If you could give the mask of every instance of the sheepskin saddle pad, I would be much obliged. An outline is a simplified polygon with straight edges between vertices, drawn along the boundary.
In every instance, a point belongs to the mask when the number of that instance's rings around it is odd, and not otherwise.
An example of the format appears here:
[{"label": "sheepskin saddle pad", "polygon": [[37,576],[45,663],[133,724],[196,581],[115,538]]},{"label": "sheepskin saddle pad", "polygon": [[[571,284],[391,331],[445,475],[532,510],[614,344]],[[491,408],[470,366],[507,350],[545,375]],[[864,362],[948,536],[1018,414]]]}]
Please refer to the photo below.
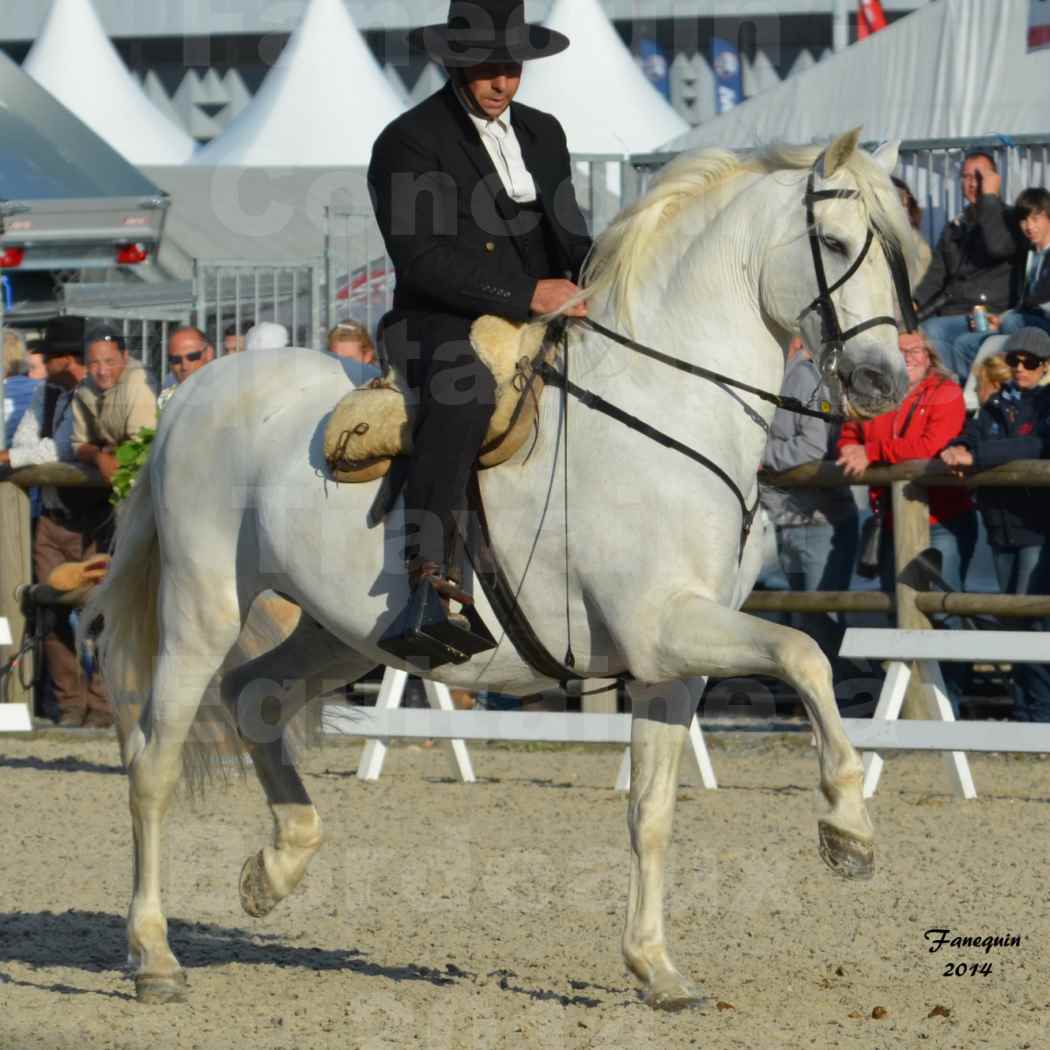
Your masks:
[{"label": "sheepskin saddle pad", "polygon": [[[481,468],[493,467],[509,459],[525,441],[534,423],[543,385],[535,369],[543,356],[552,355],[555,347],[543,348],[545,324],[515,324],[500,317],[484,316],[473,323],[470,336],[473,347],[496,379],[496,406],[478,461]],[[346,483],[363,483],[386,475],[394,457],[411,454],[416,408],[408,406],[400,377],[391,372],[367,386],[353,390],[338,403],[325,429],[324,455],[335,480]]]}]

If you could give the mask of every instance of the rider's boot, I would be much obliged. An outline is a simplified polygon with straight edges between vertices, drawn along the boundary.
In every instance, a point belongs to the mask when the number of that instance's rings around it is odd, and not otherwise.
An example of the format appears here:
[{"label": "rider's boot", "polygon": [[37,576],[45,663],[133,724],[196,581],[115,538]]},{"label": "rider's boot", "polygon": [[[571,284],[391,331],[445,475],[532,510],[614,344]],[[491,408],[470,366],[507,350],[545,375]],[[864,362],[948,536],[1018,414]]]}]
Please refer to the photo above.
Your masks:
[{"label": "rider's boot", "polygon": [[442,563],[417,556],[408,561],[409,584],[413,592],[425,581],[432,587],[437,594],[450,624],[464,630],[470,630],[470,625],[466,616],[459,612],[452,612],[450,603],[454,601],[461,605],[473,604],[473,598],[461,589],[461,572],[449,562]]}]

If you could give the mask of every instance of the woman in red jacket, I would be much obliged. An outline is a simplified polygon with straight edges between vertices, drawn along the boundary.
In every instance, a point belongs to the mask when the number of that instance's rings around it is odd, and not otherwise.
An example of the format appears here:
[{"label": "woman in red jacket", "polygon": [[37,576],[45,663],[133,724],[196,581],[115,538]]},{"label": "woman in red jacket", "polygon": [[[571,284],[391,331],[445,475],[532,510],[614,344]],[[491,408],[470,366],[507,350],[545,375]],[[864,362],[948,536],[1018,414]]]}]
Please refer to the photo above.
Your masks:
[{"label": "woman in red jacket", "polygon": [[[954,442],[963,429],[966,415],[962,389],[944,368],[927,337],[921,333],[901,333],[900,346],[909,376],[909,390],[899,408],[864,422],[847,421],[838,440],[839,464],[848,476],[858,477],[870,464],[933,458]],[[962,591],[978,533],[976,513],[967,489],[933,486],[929,490],[931,544],[942,556],[942,575],[951,587]],[[887,488],[871,488],[869,494],[872,509],[883,521],[879,556],[883,589],[891,592],[894,583],[891,502]]]}]

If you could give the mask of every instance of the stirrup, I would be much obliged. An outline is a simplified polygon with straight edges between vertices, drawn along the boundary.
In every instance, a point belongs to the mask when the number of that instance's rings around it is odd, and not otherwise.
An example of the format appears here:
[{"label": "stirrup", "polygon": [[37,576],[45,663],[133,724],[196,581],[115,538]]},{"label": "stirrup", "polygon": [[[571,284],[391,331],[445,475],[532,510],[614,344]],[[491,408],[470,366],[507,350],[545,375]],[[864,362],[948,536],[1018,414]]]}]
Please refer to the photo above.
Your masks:
[{"label": "stirrup", "polygon": [[[377,643],[379,648],[425,670],[432,670],[448,663],[461,664],[470,660],[474,655],[495,648],[497,644],[470,600],[463,604],[462,615],[469,626],[465,628],[450,620],[447,604],[449,596],[461,600],[456,594],[444,596],[431,576],[423,576],[413,591],[408,603]],[[453,585],[459,594],[458,586]]]}]

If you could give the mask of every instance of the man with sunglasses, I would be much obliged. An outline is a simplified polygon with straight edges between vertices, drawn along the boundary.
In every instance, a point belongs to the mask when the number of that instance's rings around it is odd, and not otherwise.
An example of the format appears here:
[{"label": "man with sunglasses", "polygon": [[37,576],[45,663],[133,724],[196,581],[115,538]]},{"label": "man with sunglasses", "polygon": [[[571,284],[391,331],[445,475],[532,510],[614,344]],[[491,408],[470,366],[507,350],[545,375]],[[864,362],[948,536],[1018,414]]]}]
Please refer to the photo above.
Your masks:
[{"label": "man with sunglasses", "polygon": [[182,384],[195,372],[214,359],[214,349],[203,332],[198,328],[186,325],[178,328],[169,336],[167,361],[174,379],[174,384],[165,388],[161,393],[157,401],[158,409],[162,409],[178,388]]},{"label": "man with sunglasses", "polygon": [[[987,468],[1014,460],[1046,458],[1050,430],[1050,389],[1040,385],[1050,361],[1050,335],[1040,329],[1028,326],[1013,334],[1006,343],[1005,357],[1013,378],[986,402],[975,419],[968,423],[962,435],[940,455],[943,461],[961,474],[966,467]],[[1046,543],[1050,534],[1050,492],[1045,488],[978,488],[978,504],[993,552],[996,575],[1003,594],[1050,594],[1050,552]],[[1015,665],[1013,677],[1014,718],[1021,721],[1050,721],[1050,666]],[[1050,628],[1046,621],[1023,621],[1036,631]]]}]

